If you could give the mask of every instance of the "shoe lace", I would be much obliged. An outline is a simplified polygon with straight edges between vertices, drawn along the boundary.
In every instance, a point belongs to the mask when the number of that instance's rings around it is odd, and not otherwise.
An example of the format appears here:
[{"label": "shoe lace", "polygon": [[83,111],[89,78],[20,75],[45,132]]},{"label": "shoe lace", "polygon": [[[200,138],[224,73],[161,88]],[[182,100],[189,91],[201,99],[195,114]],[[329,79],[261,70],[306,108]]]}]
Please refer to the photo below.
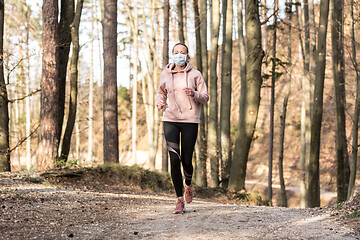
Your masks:
[{"label": "shoe lace", "polygon": [[185,188],[185,193],[191,195],[192,195],[192,188],[188,186],[188,187]]},{"label": "shoe lace", "polygon": [[181,210],[179,209],[183,208],[184,203],[183,200],[181,200],[179,199],[176,206],[176,209]]}]

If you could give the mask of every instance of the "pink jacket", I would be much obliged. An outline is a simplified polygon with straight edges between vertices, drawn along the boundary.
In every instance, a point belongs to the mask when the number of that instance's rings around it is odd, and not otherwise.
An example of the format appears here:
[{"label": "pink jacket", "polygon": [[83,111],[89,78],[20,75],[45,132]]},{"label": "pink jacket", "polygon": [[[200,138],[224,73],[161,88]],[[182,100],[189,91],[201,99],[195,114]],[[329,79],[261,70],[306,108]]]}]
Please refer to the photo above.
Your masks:
[{"label": "pink jacket", "polygon": [[[187,66],[181,71],[174,71],[173,68],[175,67],[173,63],[168,64],[160,76],[160,83],[158,92],[156,98],[156,105],[161,100],[163,100],[165,104],[162,121],[177,122],[200,123],[201,105],[207,103],[209,99],[207,92],[207,86],[201,74],[198,70],[192,68],[189,62],[187,62]],[[188,96],[185,93],[183,89],[187,87],[194,89],[195,93],[194,97]]]}]

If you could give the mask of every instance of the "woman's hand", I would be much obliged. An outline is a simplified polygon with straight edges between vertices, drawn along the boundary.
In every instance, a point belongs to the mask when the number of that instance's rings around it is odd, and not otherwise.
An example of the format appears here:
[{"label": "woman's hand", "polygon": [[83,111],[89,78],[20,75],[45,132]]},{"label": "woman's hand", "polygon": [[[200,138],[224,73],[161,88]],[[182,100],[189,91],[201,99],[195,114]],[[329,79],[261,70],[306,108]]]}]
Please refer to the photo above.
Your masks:
[{"label": "woman's hand", "polygon": [[156,105],[157,105],[157,106],[159,110],[163,109],[165,105],[163,100],[159,100]]},{"label": "woman's hand", "polygon": [[191,88],[186,88],[182,89],[184,90],[186,95],[189,96],[194,97],[195,93],[195,91]]}]

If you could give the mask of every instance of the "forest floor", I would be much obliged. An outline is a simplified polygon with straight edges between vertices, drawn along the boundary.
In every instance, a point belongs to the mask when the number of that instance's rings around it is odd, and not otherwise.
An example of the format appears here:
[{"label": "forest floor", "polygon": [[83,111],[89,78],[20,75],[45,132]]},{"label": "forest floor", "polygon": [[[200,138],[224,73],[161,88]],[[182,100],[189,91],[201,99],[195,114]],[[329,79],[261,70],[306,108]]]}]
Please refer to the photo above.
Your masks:
[{"label": "forest floor", "polygon": [[[333,207],[328,207],[309,209],[287,208],[243,205],[230,200],[225,201],[220,198],[200,198],[196,197],[192,203],[187,205],[187,213],[175,215],[171,213],[176,205],[174,194],[168,190],[159,190],[147,180],[148,185],[152,185],[152,189],[115,183],[113,172],[105,178],[98,178],[99,174],[104,175],[104,171],[90,172],[84,175],[85,170],[60,171],[54,170],[50,172],[32,172],[0,173],[0,239],[360,239],[359,218],[359,198],[355,200],[357,205],[348,203],[348,207],[343,211]],[[354,217],[347,217],[350,208]],[[150,173],[146,171],[145,175]]]}]

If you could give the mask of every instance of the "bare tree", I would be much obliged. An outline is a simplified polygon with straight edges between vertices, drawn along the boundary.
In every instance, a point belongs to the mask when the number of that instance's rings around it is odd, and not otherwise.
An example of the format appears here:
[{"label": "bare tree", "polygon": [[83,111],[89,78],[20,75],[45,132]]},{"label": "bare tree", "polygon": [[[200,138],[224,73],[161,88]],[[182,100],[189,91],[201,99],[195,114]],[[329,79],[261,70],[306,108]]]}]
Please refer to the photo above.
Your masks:
[{"label": "bare tree", "polygon": [[220,120],[220,128],[221,150],[222,176],[222,186],[227,188],[230,175],[231,159],[231,141],[230,130],[231,126],[230,124],[231,102],[231,96],[232,88],[231,90],[232,66],[232,45],[233,13],[233,1],[229,0],[227,1],[223,1],[223,30],[222,60],[221,83],[221,97]]},{"label": "bare tree", "polygon": [[58,126],[59,130],[58,135],[58,142],[61,143],[61,137],[64,118],[65,98],[66,79],[68,62],[69,58],[70,46],[72,40],[71,37],[70,25],[73,21],[74,17],[75,5],[75,0],[61,0],[60,21],[58,25],[59,30],[58,31],[62,34],[59,34],[58,39],[58,48],[56,58],[57,63],[56,68],[57,66],[57,72],[58,76],[57,76],[59,83],[59,99],[58,112],[59,110],[58,117]]},{"label": "bare tree", "polygon": [[43,33],[42,37],[43,49],[42,70],[41,87],[41,100],[40,123],[39,148],[37,158],[37,165],[38,169],[45,169],[54,167],[57,158],[58,140],[59,132],[58,117],[59,113],[58,109],[59,101],[59,82],[57,72],[56,59],[58,33],[58,25],[57,21],[58,15],[58,0],[44,0],[42,9],[43,21]]},{"label": "bare tree", "polygon": [[8,103],[7,90],[4,76],[4,52],[3,48],[4,28],[4,0],[0,0],[0,172],[10,171],[10,163],[9,140],[9,126]]},{"label": "bare tree", "polygon": [[344,24],[343,16],[344,0],[331,0],[331,28],[332,50],[332,59],[333,73],[335,97],[336,121],[335,136],[335,140],[337,164],[337,201],[346,201],[347,197],[349,178],[349,169],[346,134],[345,111],[346,100],[345,95],[345,68],[344,51],[343,34]]},{"label": "bare tree", "polygon": [[355,183],[357,166],[358,146],[358,127],[359,123],[360,103],[360,96],[359,98],[360,90],[360,78],[358,66],[356,58],[356,40],[355,42],[356,37],[355,30],[354,7],[354,0],[350,0],[351,28],[351,36],[352,58],[353,64],[355,72],[356,84],[356,96],[354,113],[352,134],[353,138],[352,144],[351,161],[350,175],[349,186],[348,190],[347,199],[353,198],[355,187]]},{"label": "bare tree", "polygon": [[307,207],[315,207],[320,206],[320,192],[319,169],[320,141],[322,119],[323,107],[323,97],[324,83],[326,59],[326,38],[328,22],[329,6],[329,0],[321,0],[320,5],[319,30],[318,31],[318,48],[316,62],[316,71],[314,96],[313,111],[313,118],[311,126],[311,133],[310,156],[309,166],[307,170],[308,172],[308,179],[306,193],[306,203]]},{"label": "bare tree", "polygon": [[230,174],[229,189],[237,191],[245,187],[246,170],[249,151],[255,129],[260,101],[260,91],[262,82],[261,73],[261,65],[264,54],[261,45],[261,25],[259,17],[258,1],[245,0],[245,22],[247,38],[247,51],[246,74],[246,95],[244,98],[244,104],[239,104],[244,106],[245,117],[241,118],[240,117],[239,130],[236,140],[233,159]]},{"label": "bare tree", "polygon": [[[219,151],[218,138],[219,140],[218,131],[218,114],[217,91],[217,86],[218,78],[217,74],[218,52],[219,26],[220,28],[220,0],[212,0],[212,13],[211,20],[212,18],[211,31],[211,46],[210,69],[210,77],[209,92],[210,96],[209,111],[208,136],[208,153],[210,161],[211,170],[210,173],[211,175],[210,186],[218,186],[219,166]],[[206,175],[204,175],[204,179],[206,184]]]},{"label": "bare tree", "polygon": [[78,0],[77,2],[76,11],[73,22],[70,26],[71,30],[72,47],[72,53],[70,69],[70,91],[69,112],[65,132],[63,139],[62,149],[61,151],[60,160],[67,161],[70,150],[71,142],[71,138],[73,131],[76,118],[77,106],[78,84],[78,63],[80,46],[79,45],[79,28],[82,9],[84,0]]},{"label": "bare tree", "polygon": [[118,162],[119,160],[118,140],[117,103],[117,73],[116,69],[117,57],[117,0],[104,0],[104,20],[103,24],[104,40],[104,74],[103,97],[103,108],[104,130],[104,162]]},{"label": "bare tree", "polygon": [[178,17],[177,15],[178,21],[178,28],[179,40],[181,43],[185,43],[184,30],[184,25],[183,8],[183,0],[177,0],[177,11]]},{"label": "bare tree", "polygon": [[[163,23],[164,24],[163,31],[164,36],[163,45],[163,67],[165,67],[169,60],[169,15],[170,7],[169,0],[164,0],[164,13],[163,18],[164,16]],[[167,146],[164,133],[162,131],[162,171],[167,173],[168,169],[168,153]]]},{"label": "bare tree", "polygon": [[277,32],[277,20],[278,4],[278,0],[274,0],[274,10],[273,37],[272,54],[273,52],[272,59],[272,64],[271,83],[271,87],[270,120],[269,145],[268,158],[268,165],[269,169],[268,174],[268,181],[267,196],[270,201],[272,201],[272,197],[273,193],[272,188],[272,180],[273,158],[273,148],[274,126],[274,118],[275,96],[275,92],[276,70],[276,54]]},{"label": "bare tree", "polygon": [[286,15],[288,20],[287,39],[288,56],[287,57],[288,65],[291,69],[288,69],[286,75],[286,91],[283,103],[283,109],[282,113],[280,117],[280,128],[279,151],[279,159],[278,163],[279,173],[280,186],[281,186],[280,190],[280,194],[278,202],[279,206],[287,207],[287,198],[285,186],[285,182],[283,172],[284,149],[285,129],[286,118],[288,101],[290,94],[291,87],[292,54],[292,38],[291,34],[292,6],[293,4],[291,0],[286,1],[286,9],[285,7]]}]

